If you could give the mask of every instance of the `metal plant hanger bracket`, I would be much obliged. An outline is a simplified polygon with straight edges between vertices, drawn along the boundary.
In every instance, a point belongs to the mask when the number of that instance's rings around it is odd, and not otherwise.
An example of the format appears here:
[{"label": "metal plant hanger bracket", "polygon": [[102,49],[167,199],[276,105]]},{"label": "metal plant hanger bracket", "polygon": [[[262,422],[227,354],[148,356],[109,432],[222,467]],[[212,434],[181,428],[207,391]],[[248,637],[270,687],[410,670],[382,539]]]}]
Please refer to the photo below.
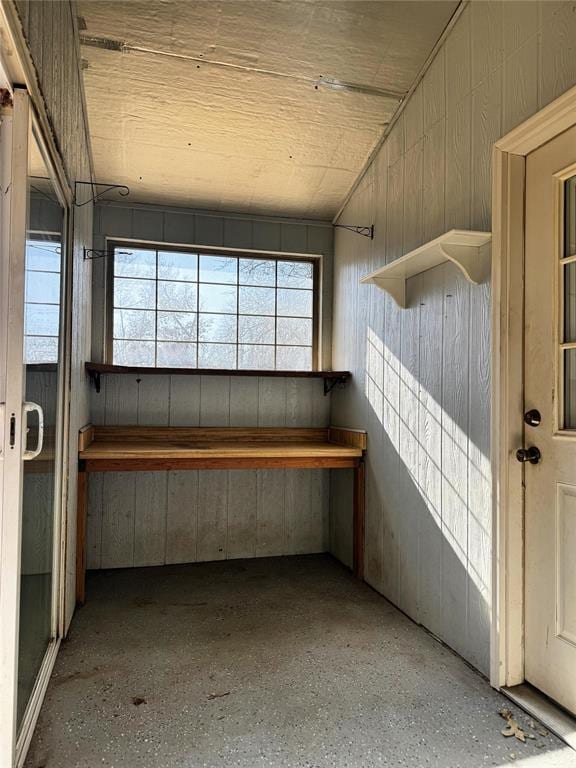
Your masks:
[{"label": "metal plant hanger bracket", "polygon": [[[77,207],[81,207],[98,201],[109,191],[117,190],[119,195],[122,197],[126,197],[130,194],[130,190],[128,186],[124,185],[108,183],[99,183],[91,181],[75,181],[74,204]],[[84,186],[89,186],[91,191],[91,196],[81,202],[78,202],[78,187],[82,187]],[[102,187],[100,191],[97,189]]]},{"label": "metal plant hanger bracket", "polygon": [[374,235],[374,225],[364,226],[353,225],[339,224],[333,224],[334,228],[341,228],[351,232],[368,238],[373,241]]}]

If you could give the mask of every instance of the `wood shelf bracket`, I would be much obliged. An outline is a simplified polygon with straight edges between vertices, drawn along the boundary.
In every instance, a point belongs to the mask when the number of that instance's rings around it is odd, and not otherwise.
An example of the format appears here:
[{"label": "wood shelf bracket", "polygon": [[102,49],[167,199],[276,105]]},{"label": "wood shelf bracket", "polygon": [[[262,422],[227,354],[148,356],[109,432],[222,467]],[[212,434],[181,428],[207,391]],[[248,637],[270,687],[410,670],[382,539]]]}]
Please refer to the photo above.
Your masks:
[{"label": "wood shelf bracket", "polygon": [[90,381],[93,383],[96,393],[100,394],[101,388],[101,376],[100,371],[90,369],[87,370]]},{"label": "wood shelf bracket", "polygon": [[323,382],[324,390],[324,396],[327,396],[337,385],[339,388],[343,388],[347,382],[349,377],[348,375],[344,375],[337,378],[324,378]]}]

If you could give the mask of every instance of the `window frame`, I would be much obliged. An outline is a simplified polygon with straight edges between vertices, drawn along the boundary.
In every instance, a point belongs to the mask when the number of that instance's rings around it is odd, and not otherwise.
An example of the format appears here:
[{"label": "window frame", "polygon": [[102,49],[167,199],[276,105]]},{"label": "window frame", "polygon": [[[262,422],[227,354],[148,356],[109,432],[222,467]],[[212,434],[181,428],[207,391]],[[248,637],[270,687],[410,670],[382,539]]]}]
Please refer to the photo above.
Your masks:
[{"label": "window frame", "polygon": [[[312,263],[312,364],[310,369],[288,369],[296,373],[320,371],[321,305],[321,275],[322,255],[289,252],[275,252],[201,245],[178,244],[150,241],[144,241],[113,237],[106,239],[106,276],[105,327],[104,362],[113,365],[114,264],[115,248],[127,248],[201,255],[226,256],[238,259],[242,258],[268,260],[273,262],[288,261],[297,261]],[[230,368],[217,368],[220,370],[239,375],[261,371],[265,372],[274,371],[279,373],[287,369]],[[215,369],[198,366],[193,368],[182,367],[182,371],[191,370],[210,371]],[[236,314],[228,313],[236,318],[237,325],[240,315],[237,303]],[[159,371],[167,366],[153,366]],[[274,349],[281,345],[274,343]],[[238,339],[234,344],[238,348]],[[194,314],[199,315],[199,309]],[[276,313],[273,318],[279,318]]]}]

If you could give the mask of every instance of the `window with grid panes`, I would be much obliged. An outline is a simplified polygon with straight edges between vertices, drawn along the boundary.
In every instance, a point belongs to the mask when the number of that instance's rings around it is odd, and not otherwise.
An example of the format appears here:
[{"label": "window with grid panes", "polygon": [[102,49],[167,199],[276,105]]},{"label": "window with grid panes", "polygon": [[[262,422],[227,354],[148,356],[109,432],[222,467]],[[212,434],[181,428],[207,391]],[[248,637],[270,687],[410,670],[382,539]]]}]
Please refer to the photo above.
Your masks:
[{"label": "window with grid panes", "polygon": [[39,233],[34,239],[26,239],[25,282],[25,345],[24,358],[26,364],[46,364],[57,363],[58,357],[60,310],[61,276],[60,272],[61,252],[60,235],[43,234]]},{"label": "window with grid panes", "polygon": [[117,243],[113,248],[111,357],[113,364],[132,366],[312,371],[316,366],[316,263],[313,258],[273,257],[258,254],[238,255],[147,247],[131,247]]}]

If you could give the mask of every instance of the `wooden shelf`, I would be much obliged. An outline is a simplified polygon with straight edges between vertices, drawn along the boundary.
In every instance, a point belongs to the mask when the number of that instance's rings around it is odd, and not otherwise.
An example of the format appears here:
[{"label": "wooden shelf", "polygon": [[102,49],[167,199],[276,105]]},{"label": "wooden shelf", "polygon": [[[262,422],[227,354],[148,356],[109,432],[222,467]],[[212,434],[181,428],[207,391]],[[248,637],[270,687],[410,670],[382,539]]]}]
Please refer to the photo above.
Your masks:
[{"label": "wooden shelf", "polygon": [[488,273],[492,233],[454,229],[408,253],[396,260],[361,278],[361,283],[374,284],[391,295],[399,307],[406,308],[406,280],[418,274],[448,261],[454,263],[462,272],[468,281],[475,284],[483,282]]},{"label": "wooden shelf", "polygon": [[147,367],[125,366],[99,363],[85,362],[85,368],[95,386],[97,393],[100,389],[101,375],[106,374],[174,375],[184,375],[270,377],[297,378],[319,378],[324,380],[324,393],[328,394],[337,384],[345,384],[352,374],[347,371],[299,371],[255,370],[188,368]]}]

